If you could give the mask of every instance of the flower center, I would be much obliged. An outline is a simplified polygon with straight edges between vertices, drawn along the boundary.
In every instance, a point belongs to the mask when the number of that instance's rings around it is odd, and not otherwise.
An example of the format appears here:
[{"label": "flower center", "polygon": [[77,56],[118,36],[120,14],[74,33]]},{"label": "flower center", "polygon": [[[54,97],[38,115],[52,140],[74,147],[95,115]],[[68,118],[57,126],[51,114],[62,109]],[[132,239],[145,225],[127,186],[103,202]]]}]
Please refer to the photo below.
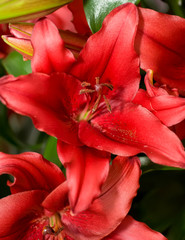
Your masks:
[{"label": "flower center", "polygon": [[97,109],[101,101],[102,97],[103,97],[105,103],[109,112],[111,112],[111,107],[109,102],[105,95],[106,94],[103,94],[104,87],[105,87],[112,91],[113,89],[113,88],[112,84],[108,83],[100,83],[100,79],[99,77],[95,77],[96,83],[93,88],[91,84],[85,81],[81,83],[81,86],[84,88],[80,90],[80,94],[93,94],[91,100],[90,106],[90,110],[88,110],[88,116],[90,112],[90,115],[94,113]]},{"label": "flower center", "polygon": [[42,235],[44,236],[44,239],[51,240],[55,239],[58,240],[65,240],[65,236],[63,232],[62,232],[64,228],[63,227],[61,221],[60,216],[57,212],[56,214],[50,217],[49,220],[49,225],[43,227]]}]

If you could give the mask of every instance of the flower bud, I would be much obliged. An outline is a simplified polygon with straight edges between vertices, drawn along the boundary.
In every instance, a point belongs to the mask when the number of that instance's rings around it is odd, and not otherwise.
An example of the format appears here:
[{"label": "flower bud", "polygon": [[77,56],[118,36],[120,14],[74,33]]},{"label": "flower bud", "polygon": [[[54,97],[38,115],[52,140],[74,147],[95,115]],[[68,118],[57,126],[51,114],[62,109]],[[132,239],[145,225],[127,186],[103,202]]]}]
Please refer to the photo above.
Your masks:
[{"label": "flower bud", "polygon": [[73,0],[13,0],[15,1],[7,0],[0,0],[0,23],[6,23],[11,22],[24,21],[36,18],[39,18],[49,14],[64,5],[72,1]]},{"label": "flower bud", "polygon": [[6,43],[13,48],[18,52],[22,54],[25,60],[29,59],[30,60],[32,59],[33,53],[33,48],[31,44],[31,41],[28,39],[17,38],[9,36],[3,35],[2,38],[4,41]]},{"label": "flower bud", "polygon": [[[10,46],[20,53],[22,54],[25,59],[30,59],[31,61],[33,54],[33,50],[34,52],[31,42],[31,37],[34,26],[34,24],[30,23],[17,23],[13,24],[9,24],[10,31],[13,36],[2,36],[3,40]],[[60,35],[64,42],[66,48],[68,48],[74,55],[77,58],[81,50],[85,44],[87,40],[87,37],[79,34],[68,31],[59,30]]]}]

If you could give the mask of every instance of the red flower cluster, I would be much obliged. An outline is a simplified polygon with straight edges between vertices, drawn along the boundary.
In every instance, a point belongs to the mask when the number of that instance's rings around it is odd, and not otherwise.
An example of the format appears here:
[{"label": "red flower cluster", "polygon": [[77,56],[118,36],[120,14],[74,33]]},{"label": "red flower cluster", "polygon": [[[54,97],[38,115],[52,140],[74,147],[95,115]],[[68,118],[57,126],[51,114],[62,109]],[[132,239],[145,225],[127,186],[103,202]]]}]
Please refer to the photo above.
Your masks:
[{"label": "red flower cluster", "polygon": [[110,169],[107,179],[103,185],[100,195],[95,200],[86,210],[76,214],[72,214],[68,200],[68,185],[63,174],[59,168],[36,153],[25,153],[17,155],[11,155],[0,153],[0,165],[1,163],[0,173],[7,173],[14,176],[14,182],[9,184],[12,194],[0,200],[0,208],[1,210],[0,221],[4,223],[0,231],[0,239],[8,239],[40,240],[45,239],[49,240],[78,239],[91,240],[98,239],[138,239],[138,232],[140,237],[145,240],[149,239],[158,240],[166,240],[162,235],[149,229],[145,224],[135,221],[132,217],[127,215],[133,198],[139,186],[140,169],[139,160],[137,157],[130,158],[116,157]]}]

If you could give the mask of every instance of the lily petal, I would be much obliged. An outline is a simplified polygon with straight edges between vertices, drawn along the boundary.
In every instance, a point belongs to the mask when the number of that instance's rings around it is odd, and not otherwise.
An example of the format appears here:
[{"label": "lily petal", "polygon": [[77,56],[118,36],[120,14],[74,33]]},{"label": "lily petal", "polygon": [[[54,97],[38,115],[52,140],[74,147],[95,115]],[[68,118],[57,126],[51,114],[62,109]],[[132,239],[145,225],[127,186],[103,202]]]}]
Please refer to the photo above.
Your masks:
[{"label": "lily petal", "polygon": [[142,89],[139,90],[133,102],[139,104],[146,108],[150,111],[157,117],[167,126],[171,126],[176,124],[184,120],[185,118],[185,99],[177,96],[169,95],[168,92],[161,88],[158,88],[154,86],[150,83],[150,73],[149,71],[146,75],[145,79],[145,83],[147,90],[146,92]]},{"label": "lily petal", "polygon": [[38,73],[34,73],[29,75],[23,76],[16,78],[12,76],[6,76],[0,80],[0,97],[3,103],[4,103],[10,108],[20,114],[31,117],[36,128],[60,139],[62,139],[66,142],[78,145],[82,145],[78,138],[78,123],[72,119],[73,115],[77,114],[86,103],[86,96],[80,93],[81,86],[80,82],[69,76],[63,73],[56,73],[49,75]]},{"label": "lily petal", "polygon": [[15,155],[11,154],[0,153],[0,174],[11,174],[14,178],[14,182],[8,184],[11,188],[11,192],[14,193],[30,190],[44,190],[50,192],[60,184],[66,180],[61,170],[54,164],[44,159],[40,154],[36,153],[26,152],[28,153],[24,153]]},{"label": "lily petal", "polygon": [[32,60],[32,68],[33,72],[40,72],[49,74],[53,72],[58,72],[67,71],[70,67],[73,62],[75,62],[75,59],[73,55],[69,50],[64,47],[64,43],[60,35],[56,26],[48,19],[42,19],[35,24],[32,35],[31,40],[34,50],[34,54]]},{"label": "lily petal", "polygon": [[65,6],[64,6],[60,8],[56,11],[52,13],[51,14],[46,16],[48,18],[56,25],[58,29],[67,30],[69,30],[73,32],[76,32],[76,30],[72,22],[73,18],[73,15],[70,10],[69,10],[67,5]]},{"label": "lily petal", "polygon": [[136,37],[135,44],[136,50],[140,57],[141,61],[141,66],[144,70],[151,69],[154,71],[154,79],[160,83],[166,84],[172,88],[176,87],[183,92],[185,92],[185,83],[184,79],[185,71],[185,44],[183,39],[185,38],[185,19],[179,17],[161,13],[151,10],[143,8],[138,8],[139,12],[139,22],[138,31]]},{"label": "lily petal", "polygon": [[110,113],[95,117],[91,121],[91,125],[85,122],[81,122],[79,126],[79,136],[82,142],[88,146],[113,153],[121,156],[131,156],[141,152],[145,152],[152,161],[159,164],[177,167],[185,167],[185,153],[182,144],[176,135],[164,125],[149,111],[141,106],[130,103],[126,103],[124,108]]},{"label": "lily petal", "polygon": [[135,52],[134,47],[134,41],[138,23],[138,18],[137,9],[134,4],[123,4],[112,11],[105,19],[102,27],[100,31],[90,37],[87,42],[80,54],[77,62],[71,70],[71,74],[75,76],[82,81],[86,81],[95,84],[95,78],[98,77],[100,78],[100,83],[104,83],[111,82],[114,88],[111,94],[117,93],[117,90],[121,91],[120,97],[121,99],[130,100],[134,97],[139,86],[140,77],[139,70],[139,60]]},{"label": "lily petal", "polygon": [[118,240],[122,239],[131,240],[141,240],[139,239],[146,240],[168,240],[161,234],[151,229],[145,224],[141,222],[139,222],[135,220],[130,216],[126,216],[126,217],[114,232],[113,232],[107,237],[103,239],[108,240]]},{"label": "lily petal", "polygon": [[42,205],[43,207],[51,212],[56,212],[63,209],[65,206],[66,208],[66,203],[68,203],[68,186],[67,181],[66,181],[62,183],[57,187],[46,197],[42,203]]},{"label": "lily petal", "polygon": [[89,209],[76,215],[71,215],[69,211],[64,212],[62,216],[62,221],[64,225],[66,233],[70,236],[75,239],[84,240],[97,240],[102,238],[107,235],[115,229],[126,216],[130,208],[133,198],[136,194],[137,190],[139,186],[139,178],[141,173],[140,168],[139,160],[137,157],[129,158],[118,157],[113,160],[113,164],[110,168],[109,176],[106,181],[103,185],[101,194],[92,204]]},{"label": "lily petal", "polygon": [[69,197],[70,205],[74,213],[80,212],[88,208],[91,203],[100,193],[101,186],[106,179],[108,174],[109,166],[110,154],[98,150],[85,147],[78,147],[71,145],[63,143],[65,142],[58,141],[58,151],[59,157],[61,161],[66,168],[67,172],[67,178],[69,190]]},{"label": "lily petal", "polygon": [[[4,198],[0,199],[0,212],[1,210],[0,218],[0,222],[3,223],[3,227],[0,228],[0,239],[5,240],[25,239],[29,239],[31,233],[37,238],[37,237],[41,239],[42,235],[42,228],[44,227],[41,225],[46,223],[46,221],[41,223],[37,222],[34,227],[34,220],[36,220],[43,215],[43,211],[41,207],[39,207],[40,203],[42,202],[45,197],[47,193],[45,191],[35,190],[33,191],[27,191],[8,196]],[[40,231],[38,231],[38,227],[40,224]],[[32,227],[31,231],[28,230]]]},{"label": "lily petal", "polygon": [[92,34],[87,22],[84,10],[83,4],[83,0],[73,0],[73,2],[68,4],[67,7],[69,8],[73,15],[73,21],[72,21],[78,33],[87,35],[91,35]]}]

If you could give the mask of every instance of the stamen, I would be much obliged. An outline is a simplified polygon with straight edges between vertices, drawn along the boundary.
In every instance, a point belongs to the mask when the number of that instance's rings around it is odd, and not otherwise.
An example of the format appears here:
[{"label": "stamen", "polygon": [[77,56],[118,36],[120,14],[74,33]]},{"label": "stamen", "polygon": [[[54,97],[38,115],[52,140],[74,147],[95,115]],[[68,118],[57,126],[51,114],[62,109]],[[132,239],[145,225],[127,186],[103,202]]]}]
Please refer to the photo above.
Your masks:
[{"label": "stamen", "polygon": [[84,80],[81,84],[82,88],[83,87],[91,86],[91,84],[85,81]]},{"label": "stamen", "polygon": [[95,77],[96,83],[97,84],[99,84],[100,80],[100,77]]},{"label": "stamen", "polygon": [[101,98],[101,94],[100,94],[97,99],[92,109],[92,113],[94,113],[97,109]]},{"label": "stamen", "polygon": [[52,227],[48,226],[44,226],[43,229],[42,234],[43,236],[48,235],[52,235],[57,236],[62,230],[63,232],[64,227],[60,227],[57,231],[54,231]]},{"label": "stamen", "polygon": [[108,83],[103,83],[100,85],[108,87],[112,92],[113,89],[113,85]]},{"label": "stamen", "polygon": [[44,236],[48,234],[51,235],[55,234],[54,233],[54,230],[49,226],[44,226],[43,228],[42,235],[44,235]]},{"label": "stamen", "polygon": [[105,101],[108,111],[111,113],[112,109],[111,111],[111,106],[108,100],[104,94],[103,97]]},{"label": "stamen", "polygon": [[80,92],[80,94],[87,93],[92,93],[96,91],[92,89],[81,89]]},{"label": "stamen", "polygon": [[[80,90],[80,94],[88,93],[92,93],[96,92],[96,96],[94,95],[93,96],[91,100],[91,104],[92,110],[88,109],[90,110],[89,113],[94,113],[97,109],[100,103],[100,101],[102,96],[102,94],[106,105],[109,112],[111,112],[111,107],[109,102],[105,95],[103,95],[103,87],[107,87],[108,89],[112,91],[113,89],[113,85],[109,83],[100,83],[100,77],[95,77],[96,84],[94,85],[94,89],[92,89],[91,83],[89,83],[85,81],[81,83],[81,86],[85,88]],[[95,99],[96,97],[97,97],[96,102]],[[94,105],[93,104],[94,100],[95,101]],[[90,87],[91,88],[86,88],[86,87]]]},{"label": "stamen", "polygon": [[64,237],[65,233],[63,232],[64,228],[62,225],[61,220],[60,214],[58,213],[56,213],[50,217],[49,218],[49,223],[48,225],[43,227],[42,235],[47,237],[46,238],[48,239],[48,236],[50,240],[51,239],[55,240],[57,238],[58,240],[61,239],[59,240],[64,240]]}]

